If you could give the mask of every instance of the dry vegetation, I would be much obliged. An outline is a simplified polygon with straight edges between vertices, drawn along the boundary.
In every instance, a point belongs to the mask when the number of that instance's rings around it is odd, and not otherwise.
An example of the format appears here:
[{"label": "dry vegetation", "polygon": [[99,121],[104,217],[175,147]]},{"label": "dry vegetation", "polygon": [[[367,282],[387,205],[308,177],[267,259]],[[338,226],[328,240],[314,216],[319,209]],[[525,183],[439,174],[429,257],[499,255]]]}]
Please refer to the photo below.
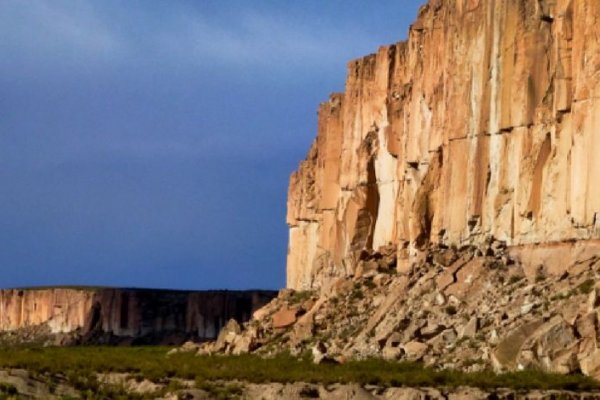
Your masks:
[{"label": "dry vegetation", "polygon": [[[179,353],[166,357],[167,347],[73,347],[69,348],[0,348],[0,369],[27,369],[38,379],[55,385],[57,381],[69,384],[87,399],[152,398],[177,388],[178,379],[195,382],[196,387],[210,393],[217,398],[234,398],[241,393],[240,383],[246,382],[253,383],[278,382],[282,383],[299,382],[327,384],[340,383],[358,383],[362,385],[376,385],[381,387],[402,386],[425,387],[448,387],[469,386],[487,389],[500,388],[525,389],[565,389],[579,391],[600,390],[600,383],[580,375],[556,375],[533,371],[524,371],[497,375],[489,371],[470,373],[455,371],[438,371],[415,363],[395,362],[374,359],[337,364],[315,364],[307,357],[292,357],[285,353],[268,359],[253,355],[227,356],[197,356],[192,353]],[[161,390],[145,394],[129,394],[123,387],[104,385],[98,377],[100,373],[127,373],[138,381],[147,380],[160,384]],[[14,398],[15,389],[9,385],[0,386],[0,398]]]}]

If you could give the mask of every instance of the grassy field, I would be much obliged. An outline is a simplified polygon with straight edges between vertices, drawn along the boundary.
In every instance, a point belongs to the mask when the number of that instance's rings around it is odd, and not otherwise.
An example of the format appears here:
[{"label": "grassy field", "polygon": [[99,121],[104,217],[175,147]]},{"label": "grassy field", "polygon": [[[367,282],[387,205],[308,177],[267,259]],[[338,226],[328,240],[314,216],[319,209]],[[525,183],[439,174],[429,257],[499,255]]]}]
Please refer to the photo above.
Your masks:
[{"label": "grassy field", "polygon": [[127,372],[138,378],[164,383],[173,377],[195,380],[199,387],[207,386],[207,382],[220,381],[242,381],[258,383],[268,382],[347,383],[373,384],[383,386],[445,386],[449,387],[466,386],[485,388],[600,390],[600,383],[580,375],[559,375],[543,373],[538,371],[524,371],[497,375],[491,372],[466,373],[455,371],[437,371],[418,364],[370,360],[350,362],[343,364],[327,364],[315,365],[307,358],[294,358],[288,355],[281,355],[272,359],[263,359],[254,355],[231,356],[196,356],[191,353],[179,353],[166,357],[168,347],[57,347],[47,348],[0,349],[0,368],[22,368],[44,377],[60,376],[80,390],[98,390],[95,374],[99,372]]}]

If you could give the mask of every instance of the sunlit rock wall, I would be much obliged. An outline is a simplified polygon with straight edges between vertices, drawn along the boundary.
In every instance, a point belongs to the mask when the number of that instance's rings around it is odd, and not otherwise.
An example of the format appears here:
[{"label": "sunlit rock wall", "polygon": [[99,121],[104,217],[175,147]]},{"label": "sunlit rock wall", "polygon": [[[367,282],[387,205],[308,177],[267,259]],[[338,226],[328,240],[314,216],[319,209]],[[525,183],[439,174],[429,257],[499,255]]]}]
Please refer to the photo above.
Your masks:
[{"label": "sunlit rock wall", "polygon": [[47,324],[52,333],[63,333],[75,330],[84,326],[90,309],[94,303],[95,291],[57,288],[55,289],[26,290],[0,290],[0,331],[12,331],[23,327]]},{"label": "sunlit rock wall", "polygon": [[600,28],[600,0],[432,0],[421,9],[406,41],[380,48],[377,53],[349,62],[345,93],[333,95],[319,107],[318,135],[308,154],[290,180],[287,221],[290,227],[286,286],[298,289],[325,286],[338,276],[351,276],[361,251],[376,251],[382,246],[396,246],[399,270],[409,270],[427,243],[434,242],[452,245],[476,244],[491,236],[512,246],[555,243],[600,237]]}]

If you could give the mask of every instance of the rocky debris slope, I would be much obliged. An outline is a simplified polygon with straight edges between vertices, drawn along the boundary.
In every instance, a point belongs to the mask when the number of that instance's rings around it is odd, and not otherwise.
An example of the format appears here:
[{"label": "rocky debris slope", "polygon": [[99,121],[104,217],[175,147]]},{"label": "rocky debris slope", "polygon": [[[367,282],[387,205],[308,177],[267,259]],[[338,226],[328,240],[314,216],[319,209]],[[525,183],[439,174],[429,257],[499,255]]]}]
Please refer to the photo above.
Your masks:
[{"label": "rocky debris slope", "polygon": [[0,343],[12,345],[22,343],[41,343],[57,345],[84,343],[105,344],[150,343],[179,344],[188,339],[203,340],[216,338],[222,326],[231,318],[241,322],[249,320],[252,313],[272,299],[276,293],[271,291],[209,291],[201,292],[143,289],[90,288],[33,288],[0,290]]},{"label": "rocky debris slope", "polygon": [[311,352],[315,362],[339,362],[370,357],[381,357],[392,360],[420,361],[437,367],[475,371],[492,368],[498,371],[537,369],[561,373],[580,372],[600,379],[600,352],[598,345],[600,326],[600,254],[594,254],[566,267],[561,275],[549,275],[542,264],[533,275],[523,268],[503,242],[488,240],[485,245],[457,248],[434,245],[429,246],[427,257],[408,274],[399,274],[395,267],[395,249],[389,247],[386,253],[364,252],[358,262],[355,275],[351,278],[340,278],[326,291],[296,291],[286,288],[269,304],[255,312],[252,320],[242,326],[232,321],[223,329],[217,341],[198,345],[188,345],[187,349],[204,353],[217,352],[235,354],[250,352],[267,355],[285,351],[297,354]]},{"label": "rocky debris slope", "polygon": [[377,251],[383,246],[395,245],[398,270],[405,271],[417,265],[428,243],[460,246],[478,244],[490,235],[511,245],[531,245],[600,238],[600,119],[600,23],[600,2],[596,0],[430,0],[421,10],[405,41],[382,47],[375,53],[349,63],[345,93],[334,94],[320,106],[317,137],[307,156],[290,179],[287,221],[290,228],[287,267],[287,287],[299,290],[327,287],[340,277],[353,276],[362,250]]}]

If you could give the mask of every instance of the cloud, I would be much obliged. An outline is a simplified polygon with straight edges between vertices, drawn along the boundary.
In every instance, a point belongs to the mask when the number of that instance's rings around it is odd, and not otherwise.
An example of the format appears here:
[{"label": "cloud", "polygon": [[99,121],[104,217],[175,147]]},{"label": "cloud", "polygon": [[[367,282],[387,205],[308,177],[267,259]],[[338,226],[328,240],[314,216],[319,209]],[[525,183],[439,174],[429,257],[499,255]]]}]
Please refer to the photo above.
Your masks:
[{"label": "cloud", "polygon": [[[287,140],[271,141],[273,122],[299,115],[297,101],[288,97],[301,95],[296,88],[327,75],[343,83],[344,65],[351,51],[362,52],[361,48],[370,49],[373,39],[359,27],[336,24],[272,7],[258,8],[250,6],[230,7],[224,12],[214,14],[207,6],[183,2],[153,3],[151,8],[133,1],[125,5],[108,0],[98,3],[91,0],[43,0],[27,3],[14,0],[0,1],[0,52],[7,56],[0,58],[0,84],[5,95],[5,105],[0,101],[0,110],[9,117],[0,123],[5,132],[0,141],[4,149],[19,146],[19,150],[4,157],[4,162],[20,163],[24,153],[40,168],[72,157],[107,156],[195,158],[210,149],[213,156],[263,156],[265,146],[290,148],[297,144],[288,132]],[[278,117],[268,116],[259,118],[253,106],[259,103],[282,114]],[[238,114],[243,115],[250,128],[238,121],[230,121]],[[265,97],[259,102],[250,99],[258,93]],[[271,98],[286,95],[285,104]],[[324,88],[323,97],[334,87]],[[307,108],[313,111],[317,100]],[[16,113],[27,114],[27,118],[18,117]],[[352,46],[348,46],[348,38],[353,38]]]},{"label": "cloud", "polygon": [[167,7],[158,3],[149,11],[135,2],[126,7],[110,2],[102,3],[108,7],[99,8],[97,2],[82,0],[75,2],[61,0],[28,2],[6,0],[0,3],[0,51],[8,56],[0,64],[39,69],[46,74],[54,69],[77,67],[90,68],[90,64],[98,63],[100,68],[129,66],[138,68],[149,63],[175,70],[182,67],[197,68],[213,71],[220,68],[239,69],[249,68],[271,72],[275,71],[293,74],[302,69],[335,65],[349,55],[339,53],[348,50],[347,41],[351,36],[358,55],[373,43],[373,39],[365,32],[353,26],[340,27],[308,18],[298,18],[291,14],[266,9],[260,12],[250,7],[239,7],[225,15],[211,15],[210,10],[201,7],[193,8],[177,2],[169,3]]},{"label": "cloud", "polygon": [[330,91],[342,89],[346,60],[374,51],[379,44],[396,39],[408,1],[378,0],[377,7],[368,2],[340,0],[290,2],[231,0],[129,0],[0,0],[0,207],[0,263],[7,266],[1,285],[73,283],[191,287],[215,287],[280,286],[284,281],[286,243],[285,202],[287,179],[315,136],[315,107]]},{"label": "cloud", "polygon": [[201,16],[187,16],[188,20],[183,25],[188,32],[182,36],[178,31],[169,43],[176,43],[182,37],[187,37],[190,42],[178,42],[182,45],[193,50],[194,57],[201,62],[217,62],[231,65],[261,67],[271,69],[278,66],[286,67],[307,68],[339,62],[341,45],[350,36],[366,43],[372,42],[364,32],[335,29],[306,21],[298,21],[275,14],[259,14],[251,10],[239,16],[235,24],[227,26],[207,20]]},{"label": "cloud", "polygon": [[15,66],[44,68],[53,63],[82,64],[89,63],[90,59],[113,60],[122,49],[122,42],[95,13],[92,3],[84,1],[73,2],[51,1],[22,2],[15,0],[6,0],[0,3],[0,50],[4,56],[4,63],[13,62]]}]

